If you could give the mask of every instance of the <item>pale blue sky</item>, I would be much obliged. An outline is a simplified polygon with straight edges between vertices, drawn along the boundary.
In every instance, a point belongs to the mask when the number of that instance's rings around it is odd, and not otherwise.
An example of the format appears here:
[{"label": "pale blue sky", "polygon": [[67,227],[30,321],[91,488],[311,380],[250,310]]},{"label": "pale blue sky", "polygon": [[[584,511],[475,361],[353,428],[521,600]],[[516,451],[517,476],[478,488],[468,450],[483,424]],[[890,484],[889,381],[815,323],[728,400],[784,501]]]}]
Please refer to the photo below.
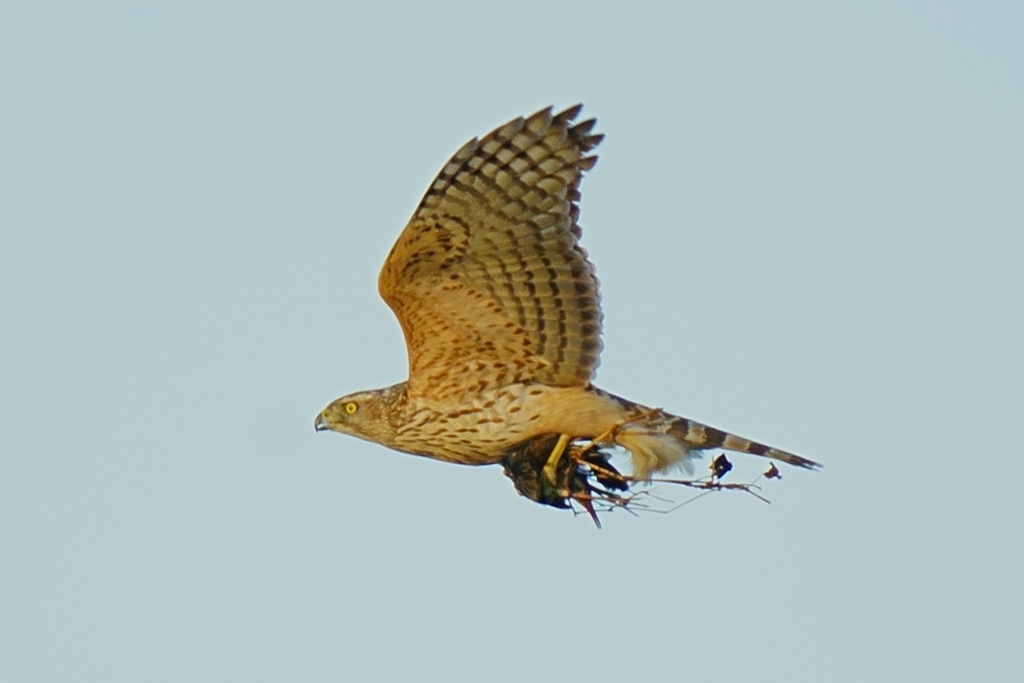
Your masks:
[{"label": "pale blue sky", "polygon": [[[1021,671],[1024,363],[1024,8],[1012,2],[890,3],[333,3],[7,3],[0,10],[0,675],[3,681],[565,681],[801,681],[1012,680]],[[669,515],[610,515],[600,533],[586,520],[520,499],[498,468],[464,468],[411,457],[311,427],[316,413],[335,396],[404,379],[405,357],[399,327],[376,293],[376,270],[432,177],[459,145],[521,113],[583,101],[608,137],[583,188],[583,235],[603,285],[607,344],[597,382],[610,390],[824,462],[821,473],[788,470],[766,490],[771,506],[741,495],[714,495]],[[741,479],[763,469],[763,461],[735,458]]]}]

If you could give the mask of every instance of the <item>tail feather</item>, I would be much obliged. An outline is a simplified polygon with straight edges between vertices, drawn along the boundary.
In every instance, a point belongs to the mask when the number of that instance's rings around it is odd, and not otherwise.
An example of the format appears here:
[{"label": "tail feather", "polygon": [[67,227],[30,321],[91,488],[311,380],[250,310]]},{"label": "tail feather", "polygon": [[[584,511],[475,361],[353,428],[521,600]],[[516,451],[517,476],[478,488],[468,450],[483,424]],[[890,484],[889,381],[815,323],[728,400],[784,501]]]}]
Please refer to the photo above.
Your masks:
[{"label": "tail feather", "polygon": [[668,433],[686,443],[689,448],[696,450],[716,448],[757,455],[781,461],[791,465],[808,469],[818,469],[820,464],[800,456],[734,435],[685,418],[673,417]]},{"label": "tail feather", "polygon": [[820,468],[820,464],[809,459],[728,433],[689,419],[676,416],[659,409],[652,409],[593,387],[592,390],[620,404],[627,418],[615,429],[614,440],[629,451],[632,457],[633,475],[640,479],[650,479],[652,475],[666,472],[678,466],[689,473],[693,472],[693,459],[700,456],[700,451],[716,448],[762,456],[802,468],[814,470]]}]

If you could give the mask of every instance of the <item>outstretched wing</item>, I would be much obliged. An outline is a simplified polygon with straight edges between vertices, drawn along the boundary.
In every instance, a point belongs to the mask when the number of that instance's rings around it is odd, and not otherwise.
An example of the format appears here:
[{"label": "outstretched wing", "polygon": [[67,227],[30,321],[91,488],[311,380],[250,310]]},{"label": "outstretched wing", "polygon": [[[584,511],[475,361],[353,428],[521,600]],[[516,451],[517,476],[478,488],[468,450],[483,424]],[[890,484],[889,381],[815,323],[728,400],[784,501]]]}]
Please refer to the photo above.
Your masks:
[{"label": "outstretched wing", "polygon": [[555,386],[586,386],[599,363],[601,322],[597,277],[584,249],[578,245],[579,185],[583,173],[593,167],[598,157],[586,155],[604,136],[590,134],[594,119],[571,125],[582,107],[578,105],[553,116],[549,107],[525,119],[517,118],[479,140],[473,139],[455,154],[434,181],[387,258],[379,277],[379,290],[403,327],[409,355],[409,392],[415,395],[434,397],[468,396],[486,389],[525,380]]}]

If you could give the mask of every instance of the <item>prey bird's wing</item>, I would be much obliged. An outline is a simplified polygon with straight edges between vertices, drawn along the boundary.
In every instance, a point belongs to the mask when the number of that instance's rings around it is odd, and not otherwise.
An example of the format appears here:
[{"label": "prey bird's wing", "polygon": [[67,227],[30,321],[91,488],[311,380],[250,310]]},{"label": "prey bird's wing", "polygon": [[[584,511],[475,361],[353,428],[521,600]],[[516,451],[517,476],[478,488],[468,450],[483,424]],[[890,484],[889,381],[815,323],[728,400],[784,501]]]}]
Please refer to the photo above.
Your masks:
[{"label": "prey bird's wing", "polygon": [[582,174],[592,168],[598,157],[586,155],[604,136],[591,134],[594,119],[572,125],[581,108],[577,105],[554,116],[550,107],[527,118],[517,118],[480,139],[472,140],[456,153],[433,182],[388,257],[379,276],[378,289],[402,325],[409,356],[409,393],[429,397],[473,396],[486,389],[523,381],[563,387],[588,385],[599,362],[601,319],[597,277],[584,249],[578,245],[579,186]]}]

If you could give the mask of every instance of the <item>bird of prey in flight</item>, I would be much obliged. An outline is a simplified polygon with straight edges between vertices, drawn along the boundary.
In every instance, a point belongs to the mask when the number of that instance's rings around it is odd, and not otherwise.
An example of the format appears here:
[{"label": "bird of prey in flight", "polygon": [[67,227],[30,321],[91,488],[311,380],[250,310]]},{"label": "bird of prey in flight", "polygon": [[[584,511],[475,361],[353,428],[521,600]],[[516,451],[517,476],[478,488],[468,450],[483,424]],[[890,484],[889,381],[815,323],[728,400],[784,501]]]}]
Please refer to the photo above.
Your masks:
[{"label": "bird of prey in flight", "polygon": [[[400,321],[408,351],[409,380],[388,387],[349,394],[330,403],[315,419],[315,428],[352,435],[403,452],[466,465],[503,464],[520,492],[540,502],[563,507],[572,498],[589,509],[596,490],[584,480],[594,477],[613,491],[688,464],[701,451],[715,448],[758,455],[812,470],[819,465],[811,460],[657,409],[649,408],[604,391],[591,383],[600,358],[602,316],[595,270],[579,243],[580,179],[598,160],[591,152],[604,137],[593,133],[594,118],[575,123],[581,105],[554,114],[550,107],[525,118],[517,118],[459,149],[434,180],[383,264],[378,281],[379,292]],[[621,475],[600,453],[616,445],[631,455],[632,476]]]}]

